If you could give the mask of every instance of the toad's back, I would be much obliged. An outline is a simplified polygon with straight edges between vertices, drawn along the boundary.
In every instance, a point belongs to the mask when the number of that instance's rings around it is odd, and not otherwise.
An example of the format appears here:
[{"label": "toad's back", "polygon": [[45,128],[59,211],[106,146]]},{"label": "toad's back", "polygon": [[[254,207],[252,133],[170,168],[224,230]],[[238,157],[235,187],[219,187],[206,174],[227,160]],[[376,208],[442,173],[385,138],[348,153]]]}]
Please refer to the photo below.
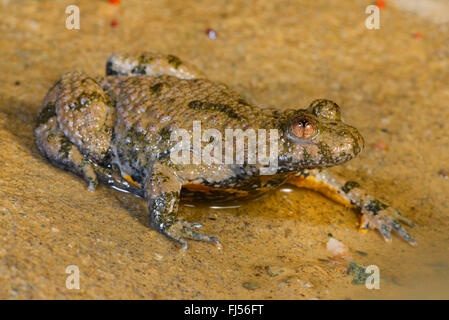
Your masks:
[{"label": "toad's back", "polygon": [[210,81],[206,79],[181,79],[171,76],[148,77],[150,76],[124,77],[107,77],[102,81],[102,85],[116,103],[117,113],[117,126],[127,130],[132,130],[146,134],[159,133],[163,129],[170,131],[177,129],[191,129],[193,120],[200,121],[202,129],[216,129],[224,133],[224,128],[240,129],[257,128],[271,119],[272,111],[253,107],[235,93],[227,88],[224,84]]}]

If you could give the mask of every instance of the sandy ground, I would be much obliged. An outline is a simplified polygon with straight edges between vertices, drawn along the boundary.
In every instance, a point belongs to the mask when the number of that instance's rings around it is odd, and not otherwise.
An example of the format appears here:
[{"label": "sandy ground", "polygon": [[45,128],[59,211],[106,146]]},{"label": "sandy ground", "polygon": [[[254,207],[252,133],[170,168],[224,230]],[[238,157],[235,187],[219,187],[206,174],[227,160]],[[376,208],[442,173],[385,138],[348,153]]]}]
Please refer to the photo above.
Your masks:
[{"label": "sandy ground", "polygon": [[[449,181],[449,31],[447,22],[412,6],[387,1],[381,12],[380,30],[367,30],[365,9],[370,1],[123,1],[117,7],[105,1],[1,1],[0,5],[0,296],[5,299],[88,299],[141,299],[313,299],[449,298],[448,209]],[[385,243],[377,232],[357,233],[358,218],[355,213],[311,191],[296,189],[290,193],[278,191],[236,208],[181,207],[181,216],[204,223],[206,233],[217,236],[225,246],[221,251],[206,243],[193,242],[187,253],[150,228],[144,204],[141,200],[101,187],[90,193],[81,179],[53,167],[42,158],[35,147],[32,133],[39,104],[49,88],[63,73],[78,68],[97,75],[103,74],[105,58],[117,50],[135,52],[147,50],[174,54],[197,65],[212,79],[224,82],[255,104],[284,107],[303,107],[316,98],[326,97],[340,103],[346,121],[360,129],[368,145],[358,158],[335,170],[360,183],[383,200],[390,203],[419,225],[411,231],[419,244],[415,249],[396,237],[391,244]],[[369,290],[363,285],[352,284],[354,277],[345,271],[350,262],[379,266],[381,281],[380,290]],[[325,247],[330,234],[350,248],[352,258],[345,261],[331,259]],[[65,7],[76,3],[81,11],[81,30],[67,30]],[[66,267],[76,265],[80,272],[80,290],[68,290]],[[217,32],[215,41],[205,33],[209,27]],[[445,6],[448,1],[431,1]]]}]

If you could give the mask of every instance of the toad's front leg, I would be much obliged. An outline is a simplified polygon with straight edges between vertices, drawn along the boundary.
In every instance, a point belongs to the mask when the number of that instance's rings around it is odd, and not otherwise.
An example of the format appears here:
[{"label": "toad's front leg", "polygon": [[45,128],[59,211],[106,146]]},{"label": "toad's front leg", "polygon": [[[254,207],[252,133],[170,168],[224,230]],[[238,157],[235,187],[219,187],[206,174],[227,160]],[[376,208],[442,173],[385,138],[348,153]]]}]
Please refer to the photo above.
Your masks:
[{"label": "toad's front leg", "polygon": [[205,235],[194,230],[202,227],[201,223],[194,223],[188,222],[181,218],[178,218],[178,209],[182,185],[182,181],[172,166],[166,162],[156,162],[152,167],[151,172],[146,180],[145,187],[145,197],[149,208],[151,224],[155,228],[160,232],[169,238],[182,244],[183,248],[187,249],[188,245],[185,239],[190,239],[211,242],[215,243],[219,245],[219,241],[214,237]]},{"label": "toad's front leg", "polygon": [[312,170],[304,170],[292,178],[287,182],[296,186],[315,190],[335,201],[349,207],[356,208],[362,215],[360,231],[365,232],[369,228],[378,230],[386,241],[391,241],[391,231],[395,231],[405,240],[412,245],[416,245],[416,242],[400,224],[402,222],[410,227],[415,225],[395,209],[381,202],[361,188],[357,182],[352,181],[348,181],[339,175],[328,172],[330,171]]}]

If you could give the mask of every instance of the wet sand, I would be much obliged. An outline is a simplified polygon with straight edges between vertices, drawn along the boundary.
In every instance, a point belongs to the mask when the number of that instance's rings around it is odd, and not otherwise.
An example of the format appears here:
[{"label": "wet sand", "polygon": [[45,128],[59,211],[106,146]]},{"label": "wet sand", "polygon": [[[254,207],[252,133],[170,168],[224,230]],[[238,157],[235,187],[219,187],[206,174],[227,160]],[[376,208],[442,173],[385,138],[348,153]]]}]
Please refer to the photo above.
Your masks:
[{"label": "wet sand", "polygon": [[[368,31],[365,26],[365,8],[371,1],[284,1],[274,3],[267,1],[198,1],[194,3],[159,1],[124,1],[117,7],[105,1],[76,1],[81,11],[81,30],[67,30],[65,8],[74,1],[2,1],[0,5],[0,173],[0,298],[7,299],[313,299],[449,298],[448,207],[449,183],[449,30],[447,22],[416,14],[414,9],[397,7],[389,0],[381,11],[381,29]],[[420,245],[412,247],[397,237],[387,244],[377,232],[358,233],[358,214],[311,191],[293,188],[292,192],[278,191],[236,208],[181,207],[180,214],[190,220],[205,223],[205,233],[217,236],[223,244],[222,251],[206,243],[192,242],[187,252],[150,228],[144,201],[101,186],[91,193],[82,179],[53,167],[40,156],[34,144],[33,129],[39,105],[48,89],[65,72],[76,68],[98,76],[104,74],[106,58],[114,51],[153,51],[174,54],[197,65],[210,79],[224,82],[255,104],[282,108],[307,106],[315,98],[331,98],[341,106],[345,120],[359,129],[366,139],[366,148],[359,157],[340,167],[331,169],[359,182],[367,189],[417,223],[418,227],[409,230]],[[378,265],[381,277],[381,288],[375,291],[352,283],[354,276],[344,271],[351,261],[363,266]],[[341,261],[330,258],[326,245],[330,234],[350,248],[352,259]],[[74,264],[80,269],[80,290],[66,289],[66,267]],[[210,39],[206,33],[208,27],[216,31],[217,39]]]}]

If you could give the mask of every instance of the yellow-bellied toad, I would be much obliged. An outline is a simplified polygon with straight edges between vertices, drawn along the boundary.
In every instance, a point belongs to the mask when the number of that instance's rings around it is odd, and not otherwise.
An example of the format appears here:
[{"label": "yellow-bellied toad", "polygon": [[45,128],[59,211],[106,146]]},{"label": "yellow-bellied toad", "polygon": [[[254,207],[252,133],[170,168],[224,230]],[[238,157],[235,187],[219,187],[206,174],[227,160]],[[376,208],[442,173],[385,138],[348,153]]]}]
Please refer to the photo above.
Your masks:
[{"label": "yellow-bellied toad", "polygon": [[[92,191],[100,182],[145,198],[148,204],[151,223],[158,231],[188,247],[185,238],[219,243],[216,238],[195,231],[202,225],[177,218],[178,204],[181,197],[223,200],[255,196],[286,183],[315,189],[346,205],[357,208],[362,215],[361,229],[377,228],[386,240],[391,240],[391,231],[394,230],[410,243],[415,243],[398,221],[412,224],[395,210],[366,193],[357,183],[330,174],[320,169],[344,163],[354,157],[363,149],[363,139],[357,130],[341,122],[339,106],[328,100],[316,100],[306,109],[279,110],[252,106],[223,84],[207,80],[199,71],[172,55],[146,53],[139,55],[113,54],[107,61],[105,78],[94,78],[77,71],[67,73],[51,88],[42,103],[35,131],[36,142],[40,151],[52,164],[80,175],[87,181]],[[200,121],[202,130],[212,129],[224,136],[227,129],[249,130],[276,129],[278,133],[278,146],[275,170],[270,175],[262,174],[263,165],[245,160],[239,163],[174,163],[170,155],[177,143],[170,138],[176,130],[183,129],[191,133],[194,120]],[[195,152],[189,144],[187,152]]]}]

